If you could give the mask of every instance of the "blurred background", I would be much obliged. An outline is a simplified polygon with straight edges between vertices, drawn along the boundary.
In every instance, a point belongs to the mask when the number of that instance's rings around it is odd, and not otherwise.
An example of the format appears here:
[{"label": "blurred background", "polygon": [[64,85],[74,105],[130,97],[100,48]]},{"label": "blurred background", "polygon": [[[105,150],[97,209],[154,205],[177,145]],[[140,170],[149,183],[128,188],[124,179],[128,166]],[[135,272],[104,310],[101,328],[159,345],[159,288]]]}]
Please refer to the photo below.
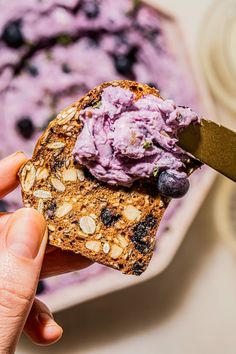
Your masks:
[{"label": "blurred background", "polygon": [[[236,130],[236,56],[236,0],[199,0],[195,2],[184,0],[158,0],[144,1],[150,5],[140,5],[139,1],[123,0],[10,0],[0,0],[0,99],[2,111],[2,122],[0,150],[2,157],[20,148],[30,154],[38,137],[59,110],[102,81],[127,78],[147,83],[159,88],[163,96],[175,99],[178,104],[189,105],[208,118],[222,123]],[[87,270],[46,280],[39,284],[37,295],[53,309],[56,320],[64,327],[64,335],[60,342],[49,348],[34,347],[23,335],[17,350],[17,354],[40,353],[137,354],[145,352],[149,354],[223,354],[235,354],[234,331],[236,327],[236,244],[235,240],[236,222],[236,188],[233,183],[206,168],[192,176],[192,189],[180,203],[173,202],[159,231],[157,248],[150,266],[144,276],[137,278],[124,276],[115,271],[96,265]],[[13,210],[21,204],[18,190],[0,203],[1,210]]]}]

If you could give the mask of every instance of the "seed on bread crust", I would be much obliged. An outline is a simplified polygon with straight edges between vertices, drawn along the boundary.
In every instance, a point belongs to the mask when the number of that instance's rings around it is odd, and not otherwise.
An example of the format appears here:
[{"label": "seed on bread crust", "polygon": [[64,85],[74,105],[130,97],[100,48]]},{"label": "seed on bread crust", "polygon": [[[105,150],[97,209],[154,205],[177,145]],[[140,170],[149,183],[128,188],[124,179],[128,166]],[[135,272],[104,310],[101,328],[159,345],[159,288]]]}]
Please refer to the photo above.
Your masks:
[{"label": "seed on bread crust", "polygon": [[50,149],[60,149],[65,147],[65,143],[60,141],[56,141],[56,142],[51,143],[47,145],[47,148]]},{"label": "seed on bread crust", "polygon": [[123,236],[119,235],[117,237],[118,241],[120,244],[122,248],[126,248],[128,246],[128,242]]},{"label": "seed on bread crust", "polygon": [[106,254],[108,254],[110,250],[110,246],[108,242],[106,242],[105,244],[104,242],[103,248],[103,252]]},{"label": "seed on bread crust", "polygon": [[85,179],[85,176],[83,170],[79,169],[78,168],[77,173],[78,178],[82,183]]},{"label": "seed on bread crust", "polygon": [[36,172],[36,178],[37,180],[46,179],[48,178],[49,174],[48,170],[45,168],[39,168]]},{"label": "seed on bread crust", "polygon": [[137,208],[132,205],[129,205],[125,207],[123,213],[126,218],[131,221],[138,220],[139,220],[141,216],[141,212]]},{"label": "seed on bread crust", "polygon": [[74,168],[68,168],[70,169],[65,169],[62,173],[62,177],[64,181],[76,181],[77,179],[77,170]]},{"label": "seed on bread crust", "polygon": [[37,211],[38,209],[38,213],[39,211],[42,215],[43,214],[44,208],[44,203],[42,199],[39,199]]},{"label": "seed on bread crust", "polygon": [[101,243],[100,241],[92,240],[91,241],[87,241],[85,244],[85,247],[88,249],[97,253],[99,252],[101,247]]},{"label": "seed on bread crust", "polygon": [[64,192],[65,190],[65,186],[59,179],[55,178],[51,178],[51,182],[53,186],[56,190],[60,192]]},{"label": "seed on bread crust", "polygon": [[111,258],[116,259],[120,257],[123,252],[123,249],[117,245],[115,244],[113,245],[112,245],[110,254]]},{"label": "seed on bread crust", "polygon": [[59,125],[63,125],[67,123],[74,117],[77,112],[77,111],[76,107],[73,107],[69,109],[63,113],[60,117],[60,119],[62,119],[59,123]]},{"label": "seed on bread crust", "polygon": [[60,206],[58,208],[55,213],[55,215],[57,218],[61,218],[68,214],[72,209],[72,205],[70,203],[66,202],[64,203]]},{"label": "seed on bread crust", "polygon": [[29,192],[34,185],[36,175],[36,171],[34,165],[30,162],[29,162],[23,167],[22,171],[21,178],[22,187],[25,192]]},{"label": "seed on bread crust", "polygon": [[49,199],[52,198],[51,192],[45,190],[39,189],[40,190],[35,190],[33,193],[33,195],[37,198],[45,199]]},{"label": "seed on bread crust", "polygon": [[93,218],[89,216],[84,216],[80,218],[79,223],[81,229],[85,234],[89,234],[90,235],[95,233],[96,228],[96,224]]},{"label": "seed on bread crust", "polygon": [[53,232],[57,229],[53,226],[54,225],[49,224],[48,225],[48,229]]}]

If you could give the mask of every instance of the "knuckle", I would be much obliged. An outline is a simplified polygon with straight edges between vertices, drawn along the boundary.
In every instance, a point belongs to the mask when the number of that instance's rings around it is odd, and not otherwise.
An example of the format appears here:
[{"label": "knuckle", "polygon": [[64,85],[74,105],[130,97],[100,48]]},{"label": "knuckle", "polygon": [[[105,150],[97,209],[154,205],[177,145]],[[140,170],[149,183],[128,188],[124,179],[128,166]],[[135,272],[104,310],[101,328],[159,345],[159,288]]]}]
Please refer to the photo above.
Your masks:
[{"label": "knuckle", "polygon": [[22,289],[19,292],[18,288],[17,290],[12,287],[4,287],[0,288],[0,308],[2,311],[10,313],[13,312],[14,316],[12,317],[16,317],[19,316],[21,312],[24,312],[25,308],[27,308],[31,304],[33,297],[33,293]]}]

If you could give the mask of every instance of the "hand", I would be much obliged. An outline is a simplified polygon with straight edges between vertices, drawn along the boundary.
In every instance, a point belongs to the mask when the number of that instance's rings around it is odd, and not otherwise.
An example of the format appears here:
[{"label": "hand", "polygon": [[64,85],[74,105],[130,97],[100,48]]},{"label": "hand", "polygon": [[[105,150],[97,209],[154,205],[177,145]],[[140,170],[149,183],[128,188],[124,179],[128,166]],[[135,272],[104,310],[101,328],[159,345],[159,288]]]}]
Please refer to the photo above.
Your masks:
[{"label": "hand", "polygon": [[[64,252],[51,246],[46,251],[47,243],[47,235],[45,221],[42,215],[33,209],[27,208],[23,208],[13,213],[0,213],[0,353],[4,353],[9,354],[14,352],[17,343],[23,329],[33,341],[39,344],[50,344],[60,338],[62,334],[62,329],[53,319],[52,315],[46,305],[34,298],[36,289],[40,275],[44,277],[59,274],[70,271],[81,269],[91,264],[88,260],[80,256],[68,252]],[[19,152],[8,157],[0,162],[0,199],[15,188],[18,184],[17,174],[20,167],[26,160],[25,154]]]}]

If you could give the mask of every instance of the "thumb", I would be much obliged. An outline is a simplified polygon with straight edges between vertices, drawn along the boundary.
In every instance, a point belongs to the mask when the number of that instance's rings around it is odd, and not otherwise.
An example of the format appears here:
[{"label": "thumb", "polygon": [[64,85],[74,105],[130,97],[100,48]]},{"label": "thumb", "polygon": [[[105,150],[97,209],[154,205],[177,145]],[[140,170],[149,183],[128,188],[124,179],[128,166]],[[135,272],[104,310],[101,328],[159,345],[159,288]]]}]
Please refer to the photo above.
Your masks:
[{"label": "thumb", "polygon": [[35,291],[40,273],[47,240],[45,233],[45,222],[42,216],[35,209],[23,208],[14,213],[9,219],[4,229],[0,239],[0,353],[4,353],[8,354],[13,353],[33,302]]}]

